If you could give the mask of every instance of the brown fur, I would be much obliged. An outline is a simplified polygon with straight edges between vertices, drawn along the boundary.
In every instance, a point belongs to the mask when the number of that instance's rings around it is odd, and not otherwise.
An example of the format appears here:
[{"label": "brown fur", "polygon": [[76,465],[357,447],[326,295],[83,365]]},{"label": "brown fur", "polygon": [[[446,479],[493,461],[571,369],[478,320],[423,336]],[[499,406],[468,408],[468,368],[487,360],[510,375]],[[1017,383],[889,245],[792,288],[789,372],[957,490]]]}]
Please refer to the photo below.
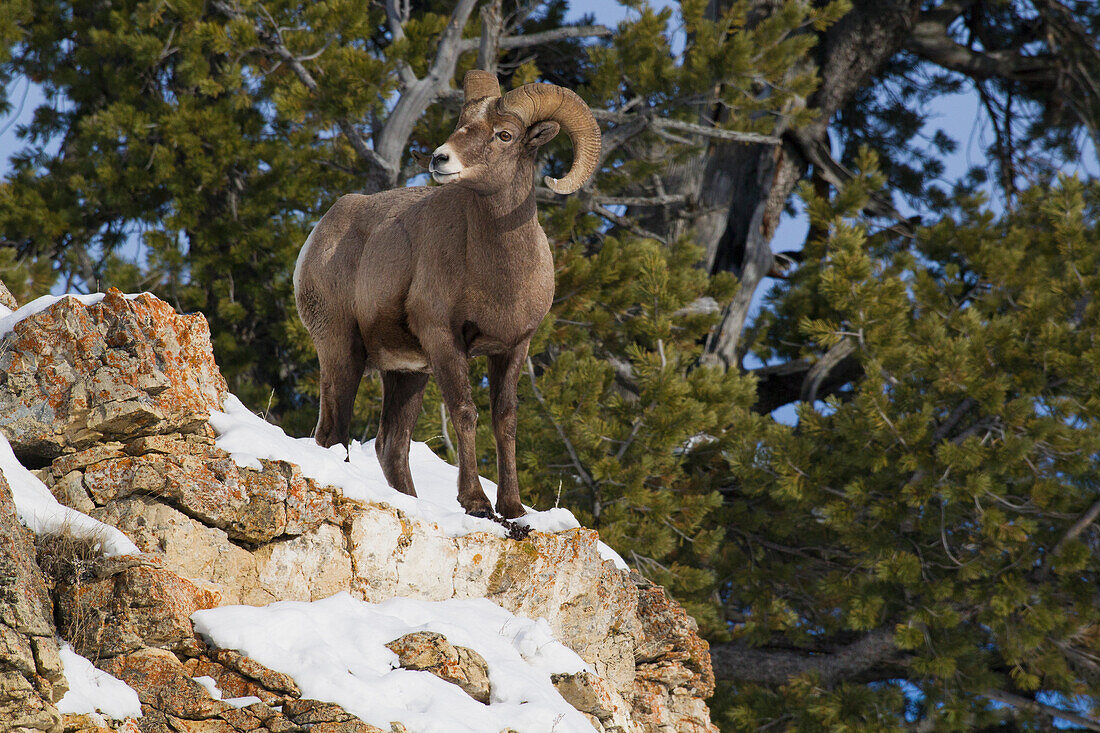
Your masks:
[{"label": "brown fur", "polygon": [[[474,437],[477,416],[469,384],[467,359],[481,355],[488,356],[493,427],[497,446],[499,486],[496,510],[508,519],[522,515],[515,464],[516,388],[532,334],[548,311],[554,292],[553,262],[547,239],[537,220],[533,188],[535,154],[559,129],[557,122],[543,121],[524,129],[516,116],[500,111],[491,98],[468,103],[446,145],[462,159],[462,172],[442,187],[401,188],[367,196],[351,194],[340,198],[318,223],[304,247],[294,276],[298,310],[317,347],[321,370],[320,414],[314,438],[322,445],[347,444],[353,401],[365,367],[382,371],[383,409],[376,450],[390,486],[414,496],[407,451],[429,372],[435,375],[456,432],[459,467],[458,501],[469,514],[488,515],[492,509],[477,476]],[[512,135],[510,142],[499,139],[503,129]]]}]

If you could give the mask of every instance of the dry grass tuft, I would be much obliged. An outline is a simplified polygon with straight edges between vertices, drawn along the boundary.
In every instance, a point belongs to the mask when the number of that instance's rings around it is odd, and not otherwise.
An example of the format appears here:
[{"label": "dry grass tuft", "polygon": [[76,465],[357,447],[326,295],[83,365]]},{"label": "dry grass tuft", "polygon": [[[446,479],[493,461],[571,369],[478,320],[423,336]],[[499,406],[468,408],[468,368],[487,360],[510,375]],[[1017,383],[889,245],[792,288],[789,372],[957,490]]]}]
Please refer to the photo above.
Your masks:
[{"label": "dry grass tuft", "polygon": [[65,526],[55,532],[38,536],[36,542],[37,561],[51,590],[59,586],[71,586],[83,584],[96,577],[97,573],[106,563],[103,553],[103,540],[96,536],[80,536],[73,533],[71,527]]},{"label": "dry grass tuft", "polygon": [[102,624],[97,612],[88,605],[76,602],[85,586],[98,579],[109,564],[103,553],[104,543],[102,537],[75,534],[67,524],[55,532],[38,536],[36,540],[37,561],[46,583],[53,606],[54,618],[59,634],[73,645],[77,651],[95,662],[98,655],[94,653],[94,639]]}]

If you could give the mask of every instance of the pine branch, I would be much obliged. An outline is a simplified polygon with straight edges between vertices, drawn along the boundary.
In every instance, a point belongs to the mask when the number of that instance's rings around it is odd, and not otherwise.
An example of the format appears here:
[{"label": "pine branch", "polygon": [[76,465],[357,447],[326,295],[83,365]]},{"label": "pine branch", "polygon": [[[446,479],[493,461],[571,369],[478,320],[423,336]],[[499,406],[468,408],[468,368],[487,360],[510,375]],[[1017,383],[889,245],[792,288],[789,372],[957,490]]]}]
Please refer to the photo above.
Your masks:
[{"label": "pine branch", "polygon": [[1046,561],[1038,572],[1037,577],[1039,581],[1045,580],[1051,571],[1051,564],[1068,543],[1074,540],[1100,517],[1100,500],[1097,500],[1076,520],[1045,556]]},{"label": "pine branch", "polygon": [[563,444],[579,477],[592,493],[594,498],[599,496],[598,488],[592,476],[584,466],[572,443],[557,420],[555,420],[544,397],[537,386],[533,363],[530,357],[527,357],[527,369],[533,393],[537,401],[543,409]]},{"label": "pine branch", "polygon": [[[259,39],[267,46],[267,50],[290,68],[311,94],[318,95],[320,91],[317,81],[302,62],[302,58],[294,55],[285,44],[278,26],[262,6],[271,27],[257,21],[251,21]],[[369,147],[366,141],[351,120],[346,117],[340,117],[336,121],[339,128],[361,161],[366,164],[373,175],[384,180],[392,178],[397,172],[397,166],[387,160]],[[226,0],[214,0],[213,6],[230,18],[248,20],[240,9]]]}]

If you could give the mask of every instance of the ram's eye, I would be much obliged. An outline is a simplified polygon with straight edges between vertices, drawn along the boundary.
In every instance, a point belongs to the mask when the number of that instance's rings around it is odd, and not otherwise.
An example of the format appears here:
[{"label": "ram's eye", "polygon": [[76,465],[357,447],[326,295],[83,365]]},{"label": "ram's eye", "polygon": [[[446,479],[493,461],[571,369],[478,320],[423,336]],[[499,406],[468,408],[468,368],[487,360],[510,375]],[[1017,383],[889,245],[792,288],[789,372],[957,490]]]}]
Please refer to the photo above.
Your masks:
[{"label": "ram's eye", "polygon": [[497,137],[504,142],[510,142],[513,136],[508,130],[503,130],[497,133]]}]

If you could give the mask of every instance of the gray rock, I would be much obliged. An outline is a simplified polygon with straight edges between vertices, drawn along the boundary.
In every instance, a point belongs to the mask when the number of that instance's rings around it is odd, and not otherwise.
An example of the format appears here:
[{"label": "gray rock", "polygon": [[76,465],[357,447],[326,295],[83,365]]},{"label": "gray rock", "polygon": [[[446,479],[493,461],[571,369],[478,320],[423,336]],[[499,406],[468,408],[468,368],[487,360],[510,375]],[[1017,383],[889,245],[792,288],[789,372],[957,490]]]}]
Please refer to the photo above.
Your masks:
[{"label": "gray rock", "polygon": [[35,560],[36,555],[32,535],[18,520],[10,487],[0,471],[0,719],[16,730],[57,732],[61,730],[61,718],[54,705],[67,690],[52,618],[52,608],[44,581]]}]

